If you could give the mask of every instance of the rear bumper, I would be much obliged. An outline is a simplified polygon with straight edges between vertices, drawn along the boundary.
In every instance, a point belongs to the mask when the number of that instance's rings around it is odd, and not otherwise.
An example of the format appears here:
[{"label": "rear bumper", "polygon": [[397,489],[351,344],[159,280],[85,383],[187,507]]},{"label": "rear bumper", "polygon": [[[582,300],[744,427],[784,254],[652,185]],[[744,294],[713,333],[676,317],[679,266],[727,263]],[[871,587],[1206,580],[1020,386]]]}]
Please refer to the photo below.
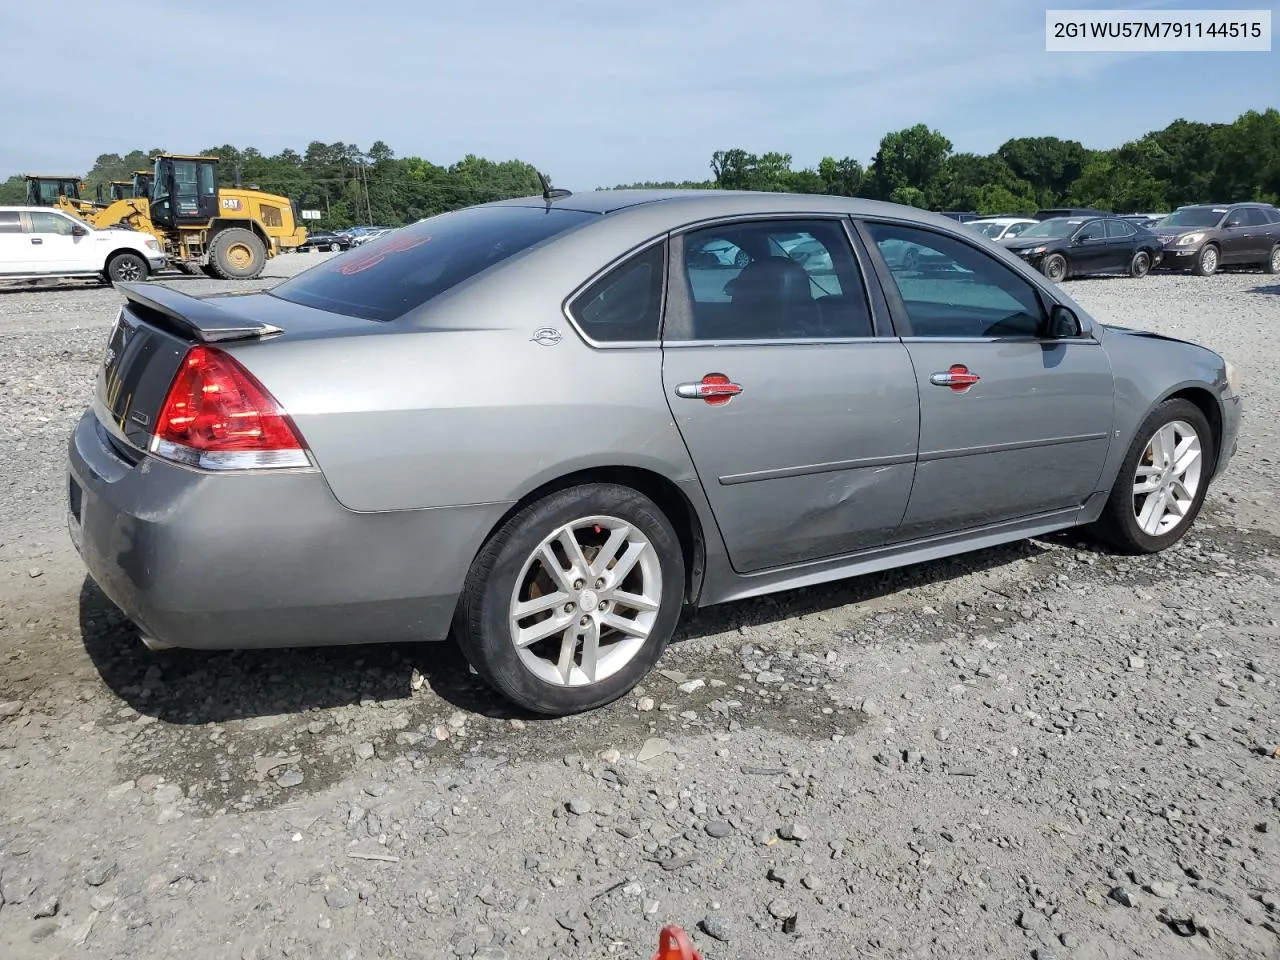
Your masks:
[{"label": "rear bumper", "polygon": [[269,476],[212,476],[145,457],[135,464],[123,459],[105,437],[92,411],[79,420],[69,444],[69,531],[95,583],[146,634],[174,647],[239,648],[330,645],[369,642],[439,640],[446,636],[469,563],[485,536],[507,507],[501,504],[380,513],[355,513],[341,506],[318,473],[282,473]]}]

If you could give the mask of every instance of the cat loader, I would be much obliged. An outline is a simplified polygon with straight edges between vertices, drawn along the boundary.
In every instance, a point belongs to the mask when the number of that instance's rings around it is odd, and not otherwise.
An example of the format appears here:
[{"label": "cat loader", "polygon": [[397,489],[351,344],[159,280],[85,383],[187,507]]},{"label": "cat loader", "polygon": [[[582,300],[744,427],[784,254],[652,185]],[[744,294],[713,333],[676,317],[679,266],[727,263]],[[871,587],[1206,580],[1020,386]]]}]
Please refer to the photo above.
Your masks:
[{"label": "cat loader", "polygon": [[152,234],[161,244],[171,262],[189,271],[198,269],[220,279],[253,279],[260,275],[268,259],[284,250],[295,249],[306,242],[307,232],[301,224],[296,204],[288,198],[246,188],[218,186],[217,157],[164,154],[156,157],[153,171],[140,171],[134,174],[134,196],[118,198],[101,208],[79,197],[79,178],[28,177],[28,200],[36,205],[56,206],[97,228],[128,228]]}]

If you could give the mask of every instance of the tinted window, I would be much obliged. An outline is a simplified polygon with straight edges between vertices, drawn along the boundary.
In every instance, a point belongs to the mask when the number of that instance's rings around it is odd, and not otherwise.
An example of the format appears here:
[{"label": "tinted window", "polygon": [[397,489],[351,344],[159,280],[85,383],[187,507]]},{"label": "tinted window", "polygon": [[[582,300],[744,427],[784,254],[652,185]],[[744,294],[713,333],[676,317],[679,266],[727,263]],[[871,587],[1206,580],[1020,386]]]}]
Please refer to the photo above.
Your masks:
[{"label": "tinted window", "polygon": [[19,215],[16,211],[10,212],[0,211],[0,233],[16,233],[21,232],[22,228]]},{"label": "tinted window", "polygon": [[871,336],[872,327],[861,276],[841,221],[775,221],[729,223],[689,233],[684,239],[684,276],[693,310],[693,338],[723,340],[841,338]]},{"label": "tinted window", "polygon": [[1075,237],[1076,241],[1093,241],[1105,239],[1107,234],[1105,222],[1100,220],[1096,220],[1083,223]]},{"label": "tinted window", "polygon": [[598,217],[594,214],[554,207],[495,206],[466,208],[432,217],[381,236],[336,257],[272,289],[270,293],[285,300],[333,312],[380,321],[391,321],[498,263],[556,235]]},{"label": "tinted window", "polygon": [[1040,329],[1043,308],[1033,285],[1014,271],[964,242],[932,231],[881,223],[868,223],[868,227],[889,268],[902,299],[914,337],[1035,337]]},{"label": "tinted window", "polygon": [[1261,208],[1264,215],[1270,223],[1275,223],[1280,222],[1280,210],[1272,208]]},{"label": "tinted window", "polygon": [[570,312],[588,337],[599,342],[652,341],[658,338],[667,244],[659,243],[628,259],[610,271],[581,293],[570,306]]},{"label": "tinted window", "polygon": [[1106,234],[1108,238],[1123,238],[1135,236],[1136,231],[1132,225],[1120,220],[1109,220],[1105,222],[1106,228]]},{"label": "tinted window", "polygon": [[1018,223],[1010,226],[1008,230],[1004,235],[1006,237],[1011,237],[1018,236],[1029,228],[1033,224],[1025,223]]},{"label": "tinted window", "polygon": [[1185,207],[1177,210],[1163,218],[1157,225],[1161,227],[1198,228],[1216,227],[1226,212],[1226,208],[1198,207]]},{"label": "tinted window", "polygon": [[32,212],[28,214],[31,225],[31,232],[39,234],[47,234],[70,235],[73,227],[72,222],[66,218],[56,214]]},{"label": "tinted window", "polygon": [[1241,211],[1244,215],[1244,223],[1249,226],[1261,226],[1266,225],[1269,221],[1265,214],[1260,208],[1246,208]]}]

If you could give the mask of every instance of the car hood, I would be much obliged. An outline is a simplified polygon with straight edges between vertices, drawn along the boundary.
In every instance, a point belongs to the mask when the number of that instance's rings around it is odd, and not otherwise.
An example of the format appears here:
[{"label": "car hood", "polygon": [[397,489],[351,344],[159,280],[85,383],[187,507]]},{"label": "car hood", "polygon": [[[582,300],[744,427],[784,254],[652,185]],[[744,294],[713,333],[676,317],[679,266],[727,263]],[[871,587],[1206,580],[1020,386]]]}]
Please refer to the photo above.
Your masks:
[{"label": "car hood", "polygon": [[1058,241],[1054,238],[1041,238],[1025,239],[1021,237],[1002,239],[997,241],[1007,249],[1016,252],[1031,249],[1038,246],[1046,246],[1055,244]]},{"label": "car hood", "polygon": [[1195,346],[1203,346],[1190,341],[1151,331],[1135,328],[1130,328],[1109,324],[1101,325],[1110,333],[1115,334],[1161,340],[1169,342],[1187,344]]},{"label": "car hood", "polygon": [[1151,227],[1146,229],[1148,229],[1159,237],[1164,238],[1176,237],[1186,233],[1197,232],[1209,232],[1215,228],[1209,227]]}]

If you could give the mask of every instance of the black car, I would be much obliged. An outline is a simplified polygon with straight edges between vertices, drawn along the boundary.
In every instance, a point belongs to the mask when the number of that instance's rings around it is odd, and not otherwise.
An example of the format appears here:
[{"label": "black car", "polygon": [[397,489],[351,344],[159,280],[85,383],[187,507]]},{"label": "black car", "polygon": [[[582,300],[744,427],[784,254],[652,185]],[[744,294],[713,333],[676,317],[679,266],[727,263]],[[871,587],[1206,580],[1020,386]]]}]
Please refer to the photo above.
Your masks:
[{"label": "black car", "polygon": [[1111,212],[1089,208],[1051,208],[1037,211],[1031,218],[1042,221],[1055,218],[1074,217],[1107,217],[1112,216]]},{"label": "black car", "polygon": [[1180,207],[1151,228],[1164,244],[1163,266],[1172,269],[1189,269],[1198,276],[1210,276],[1221,266],[1260,266],[1266,273],[1280,273],[1280,210],[1266,203],[1237,203],[1233,204],[1199,204]]},{"label": "black car", "polygon": [[1125,273],[1132,277],[1143,277],[1160,261],[1163,249],[1162,241],[1152,231],[1133,225],[1117,216],[1056,218],[1045,220],[1001,244],[1056,282],[1072,276],[1108,273]]},{"label": "black car", "polygon": [[352,245],[352,239],[346,235],[330,232],[310,232],[306,241],[299,247],[300,251],[322,250],[337,251],[349,249]]}]

